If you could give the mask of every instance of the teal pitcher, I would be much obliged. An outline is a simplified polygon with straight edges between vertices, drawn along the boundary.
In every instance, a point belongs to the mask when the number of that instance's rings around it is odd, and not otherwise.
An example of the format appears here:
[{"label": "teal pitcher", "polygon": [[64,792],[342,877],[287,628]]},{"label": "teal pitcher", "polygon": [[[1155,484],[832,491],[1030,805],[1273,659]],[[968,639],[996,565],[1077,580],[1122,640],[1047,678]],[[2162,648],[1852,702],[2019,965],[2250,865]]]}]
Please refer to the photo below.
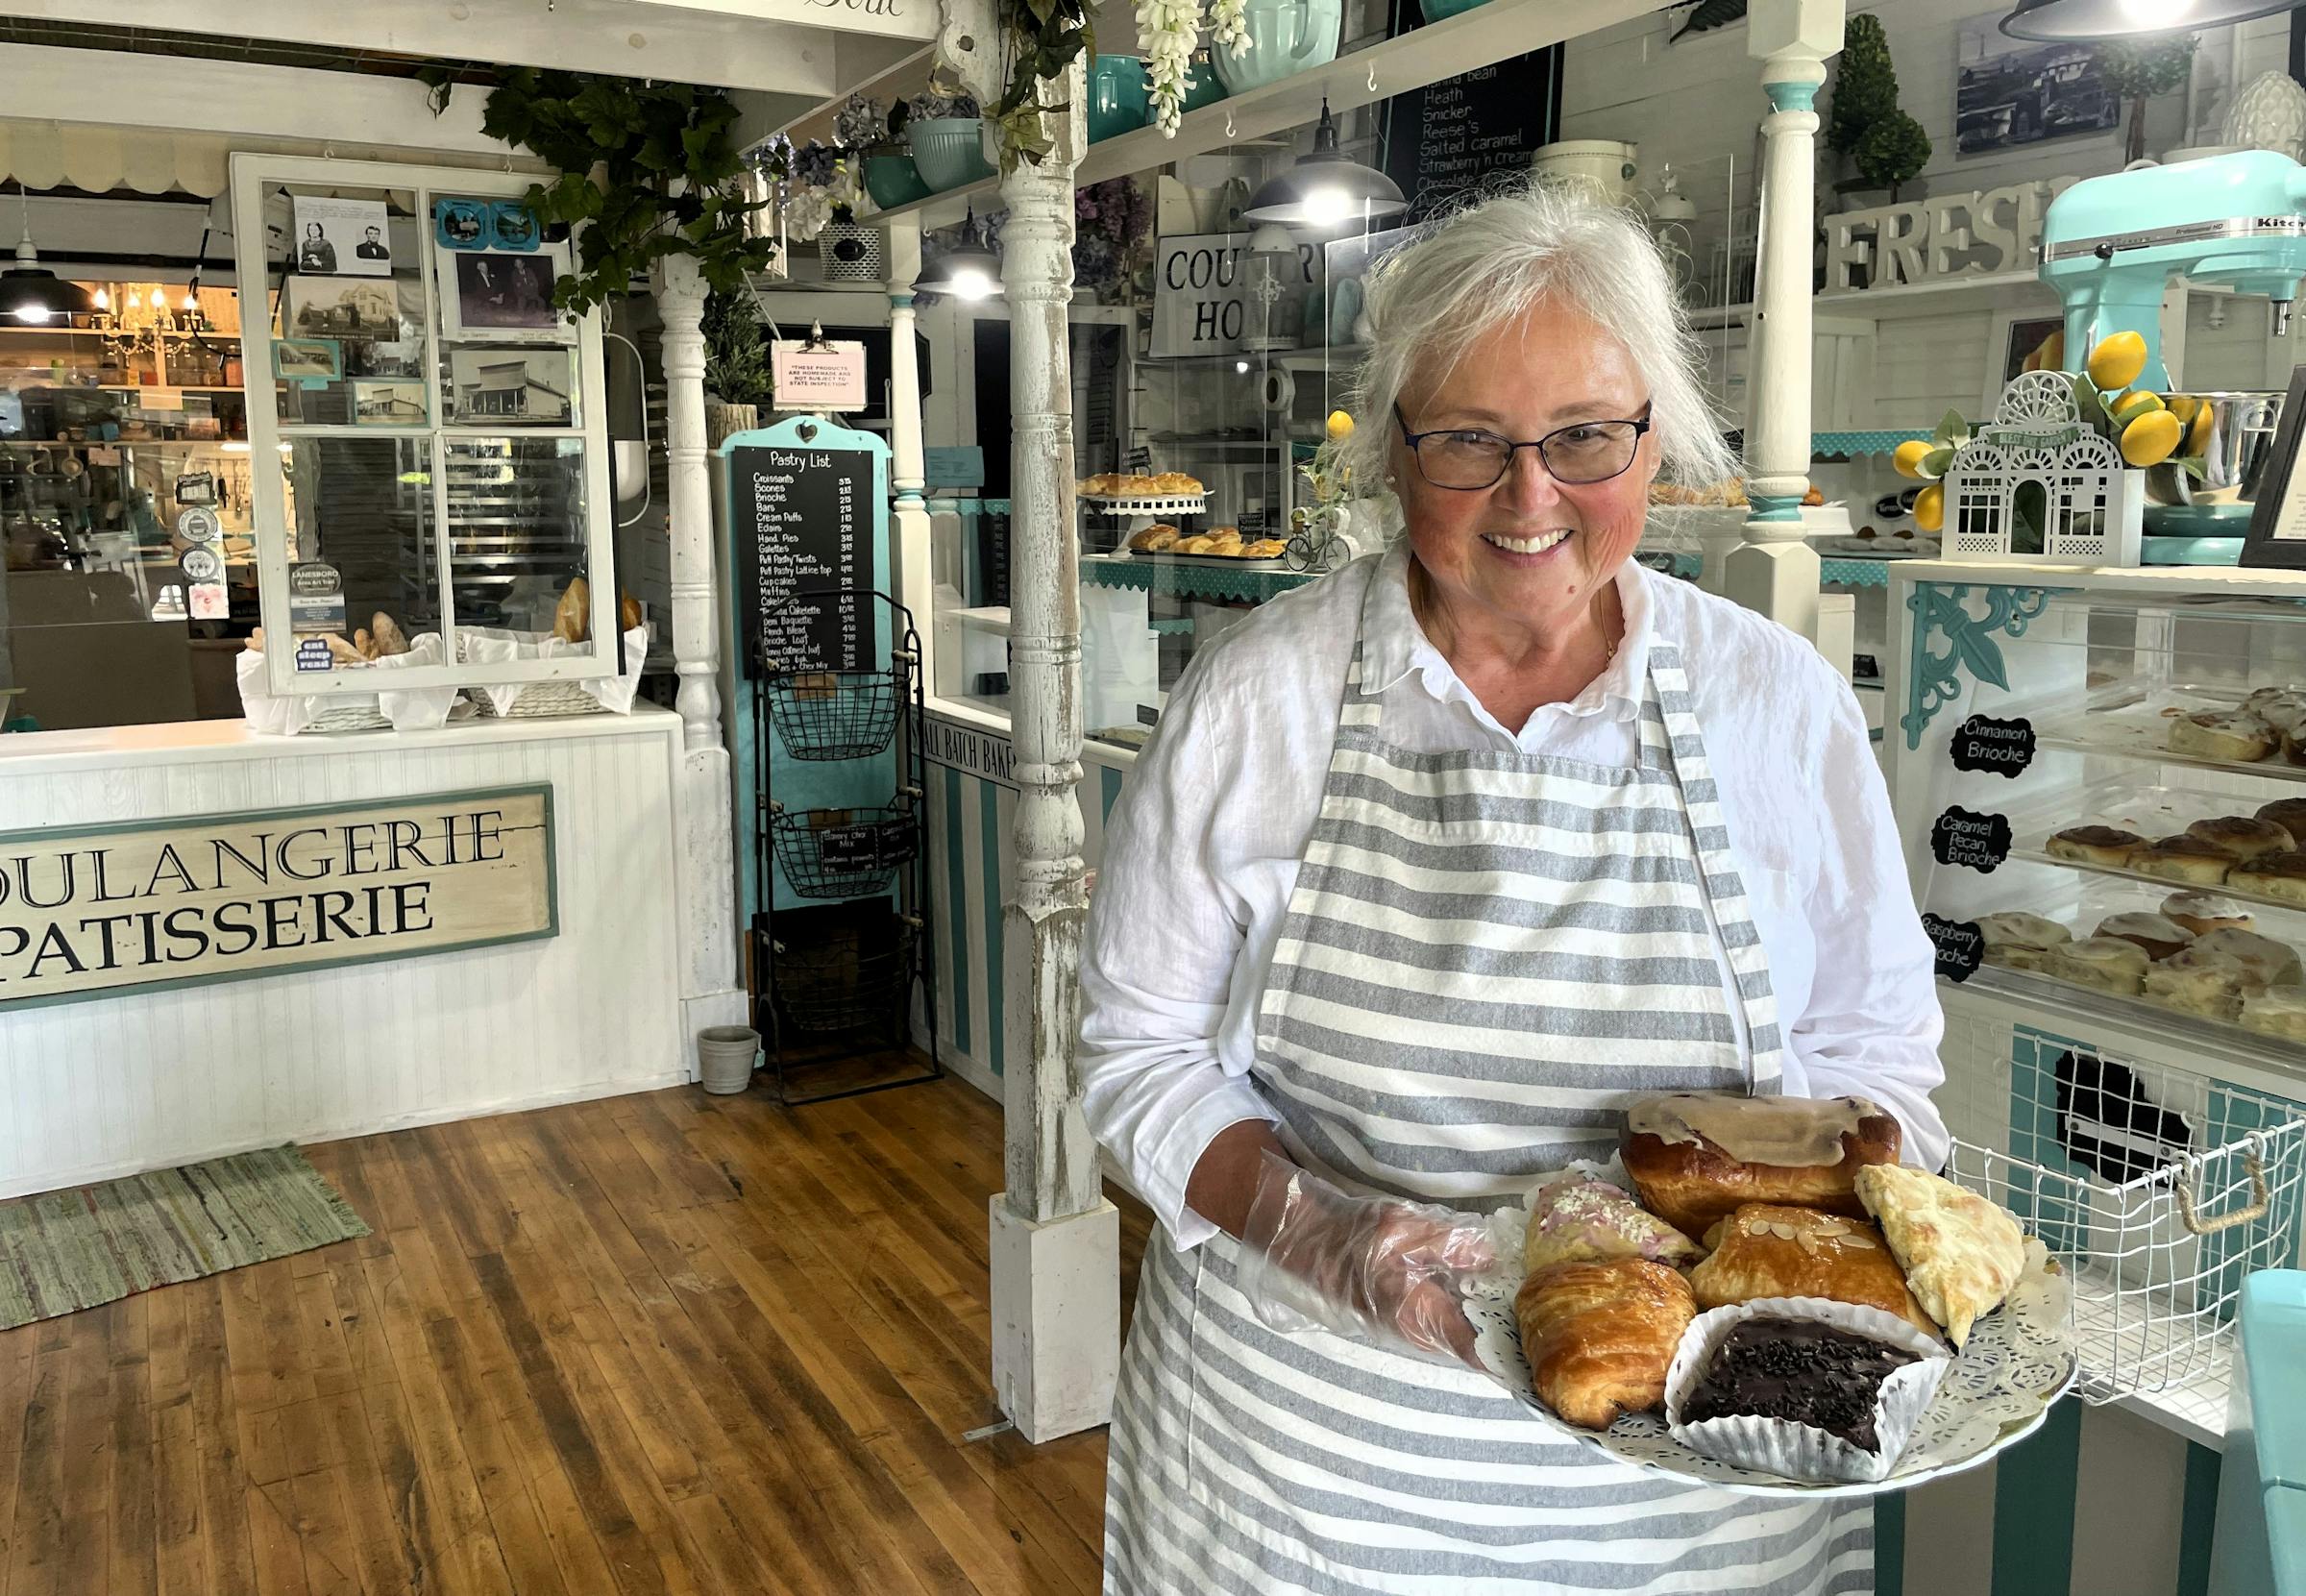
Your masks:
[{"label": "teal pitcher", "polygon": [[1247,53],[1238,57],[1222,46],[1211,50],[1216,74],[1229,95],[1239,95],[1335,60],[1339,42],[1342,18],[1341,0],[1246,0],[1245,22],[1250,43]]}]

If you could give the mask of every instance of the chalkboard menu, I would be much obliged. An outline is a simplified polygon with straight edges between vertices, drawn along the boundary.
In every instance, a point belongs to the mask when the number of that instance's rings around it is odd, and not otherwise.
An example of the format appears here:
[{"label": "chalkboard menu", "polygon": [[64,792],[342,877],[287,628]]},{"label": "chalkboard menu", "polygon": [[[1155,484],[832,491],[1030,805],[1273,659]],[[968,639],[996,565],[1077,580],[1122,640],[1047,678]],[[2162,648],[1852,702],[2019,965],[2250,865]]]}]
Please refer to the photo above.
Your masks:
[{"label": "chalkboard menu", "polygon": [[1558,114],[1561,52],[1558,45],[1391,97],[1388,103],[1385,170],[1411,201],[1404,226],[1421,222],[1455,195],[1500,181],[1498,174],[1526,175],[1533,151],[1553,139]]},{"label": "chalkboard menu", "polygon": [[879,665],[877,602],[873,598],[873,548],[878,507],[873,453],[778,445],[736,448],[730,456],[734,574],[748,639],[743,664],[748,676],[773,671],[871,670]]}]

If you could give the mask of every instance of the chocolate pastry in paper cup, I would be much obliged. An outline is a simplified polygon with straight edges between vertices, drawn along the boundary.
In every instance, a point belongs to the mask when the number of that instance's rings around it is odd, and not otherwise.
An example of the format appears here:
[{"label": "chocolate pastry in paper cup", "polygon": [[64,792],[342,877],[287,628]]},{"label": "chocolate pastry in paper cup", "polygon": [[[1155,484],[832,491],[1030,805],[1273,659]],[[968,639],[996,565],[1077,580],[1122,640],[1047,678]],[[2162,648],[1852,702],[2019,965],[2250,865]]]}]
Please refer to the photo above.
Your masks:
[{"label": "chocolate pastry in paper cup", "polygon": [[1952,1364],[1945,1345],[1886,1311],[1810,1297],[1764,1298],[1706,1312],[1691,1321],[1668,1372],[1665,1415],[1672,1437],[1704,1456],[1805,1482],[1877,1483],[1889,1477]]}]

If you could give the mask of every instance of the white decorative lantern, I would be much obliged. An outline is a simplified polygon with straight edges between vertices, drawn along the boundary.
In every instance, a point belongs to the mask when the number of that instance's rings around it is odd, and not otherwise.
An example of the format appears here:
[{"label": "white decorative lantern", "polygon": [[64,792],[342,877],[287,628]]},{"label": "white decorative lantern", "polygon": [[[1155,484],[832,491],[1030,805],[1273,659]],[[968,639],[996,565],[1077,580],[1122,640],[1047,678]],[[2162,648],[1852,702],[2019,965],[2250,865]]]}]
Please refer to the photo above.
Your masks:
[{"label": "white decorative lantern", "polygon": [[1947,557],[2074,566],[2136,566],[2140,560],[2146,473],[2126,467],[2115,444],[2081,422],[2070,377],[2060,372],[2028,372],[2012,381],[2002,391],[1996,417],[1956,452],[1944,477],[1944,547]]}]

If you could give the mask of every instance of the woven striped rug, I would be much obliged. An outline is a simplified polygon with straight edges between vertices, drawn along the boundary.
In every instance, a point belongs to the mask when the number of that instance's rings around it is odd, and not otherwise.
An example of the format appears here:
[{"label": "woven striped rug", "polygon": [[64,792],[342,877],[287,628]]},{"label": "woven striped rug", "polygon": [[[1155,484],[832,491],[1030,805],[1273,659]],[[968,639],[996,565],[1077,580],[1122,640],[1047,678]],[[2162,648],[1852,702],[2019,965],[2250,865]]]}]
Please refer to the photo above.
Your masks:
[{"label": "woven striped rug", "polygon": [[369,1228],[292,1144],[124,1178],[98,1185],[0,1202],[0,1331],[150,1289],[371,1234]]}]

